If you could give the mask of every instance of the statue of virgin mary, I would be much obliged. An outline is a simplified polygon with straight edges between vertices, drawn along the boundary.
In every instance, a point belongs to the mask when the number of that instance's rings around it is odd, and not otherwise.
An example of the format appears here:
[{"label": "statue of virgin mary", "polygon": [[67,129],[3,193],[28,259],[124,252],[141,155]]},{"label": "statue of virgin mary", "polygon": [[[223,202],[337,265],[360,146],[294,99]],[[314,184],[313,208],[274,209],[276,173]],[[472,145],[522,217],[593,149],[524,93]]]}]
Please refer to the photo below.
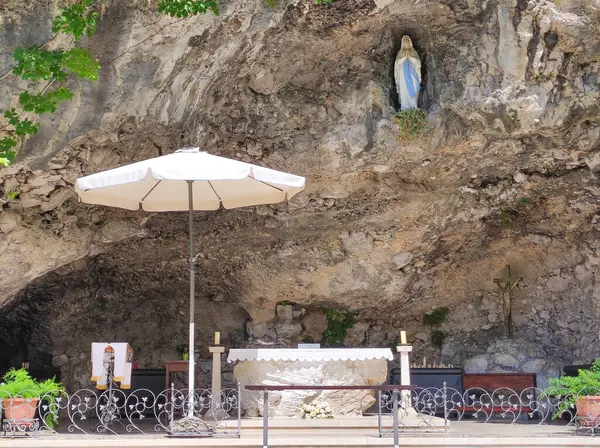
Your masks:
[{"label": "statue of virgin mary", "polygon": [[421,62],[418,54],[414,48],[410,37],[406,35],[402,37],[401,47],[397,54],[394,66],[394,73],[397,91],[400,100],[401,110],[417,108],[418,97],[420,89],[421,79]]}]

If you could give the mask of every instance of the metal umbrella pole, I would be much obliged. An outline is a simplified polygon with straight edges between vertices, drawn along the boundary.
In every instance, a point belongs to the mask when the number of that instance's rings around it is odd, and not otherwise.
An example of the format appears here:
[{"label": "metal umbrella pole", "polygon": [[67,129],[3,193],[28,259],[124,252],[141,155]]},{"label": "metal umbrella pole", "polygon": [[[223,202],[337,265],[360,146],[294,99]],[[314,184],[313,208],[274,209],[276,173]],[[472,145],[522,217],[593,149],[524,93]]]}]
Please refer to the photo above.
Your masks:
[{"label": "metal umbrella pole", "polygon": [[194,413],[195,370],[195,364],[194,360],[195,350],[195,273],[194,252],[193,229],[193,181],[187,181],[188,185],[189,209],[188,213],[189,229],[189,250],[190,284],[190,304],[189,339],[189,377],[188,381],[189,387],[189,404],[188,417],[193,417]]}]

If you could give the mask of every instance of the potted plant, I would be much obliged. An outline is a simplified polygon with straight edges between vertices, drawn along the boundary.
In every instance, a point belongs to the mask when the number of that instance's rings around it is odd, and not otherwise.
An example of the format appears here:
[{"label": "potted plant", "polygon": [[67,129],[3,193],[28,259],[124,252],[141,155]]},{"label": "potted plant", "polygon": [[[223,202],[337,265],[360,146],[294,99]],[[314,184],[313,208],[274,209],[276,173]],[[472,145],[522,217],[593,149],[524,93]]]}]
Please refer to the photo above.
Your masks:
[{"label": "potted plant", "polygon": [[597,358],[590,369],[579,369],[577,377],[567,377],[553,378],[549,380],[549,385],[544,392],[547,396],[558,396],[560,399],[557,410],[552,418],[558,418],[564,413],[576,408],[578,418],[581,424],[586,425],[592,424],[593,425],[600,421],[600,358]]},{"label": "potted plant", "polygon": [[56,425],[58,416],[56,399],[64,392],[64,387],[54,379],[39,381],[32,378],[27,370],[23,369],[18,369],[11,368],[3,377],[2,383],[0,383],[0,398],[4,412],[4,419],[20,421],[27,420],[32,420],[35,416],[39,401],[44,399],[48,404],[48,411],[43,416],[45,426],[52,428]]}]

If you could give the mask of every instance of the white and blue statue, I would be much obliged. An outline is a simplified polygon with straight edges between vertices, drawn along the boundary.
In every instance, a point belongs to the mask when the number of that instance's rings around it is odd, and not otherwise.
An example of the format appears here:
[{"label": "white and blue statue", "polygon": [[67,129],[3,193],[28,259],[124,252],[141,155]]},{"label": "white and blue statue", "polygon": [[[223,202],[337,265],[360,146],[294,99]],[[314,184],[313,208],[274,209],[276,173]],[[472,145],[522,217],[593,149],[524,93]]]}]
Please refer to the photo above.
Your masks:
[{"label": "white and blue statue", "polygon": [[406,35],[402,37],[401,47],[397,54],[394,66],[394,72],[396,87],[400,102],[401,110],[413,109],[418,107],[418,98],[421,85],[421,62],[418,54],[414,48],[410,37]]}]

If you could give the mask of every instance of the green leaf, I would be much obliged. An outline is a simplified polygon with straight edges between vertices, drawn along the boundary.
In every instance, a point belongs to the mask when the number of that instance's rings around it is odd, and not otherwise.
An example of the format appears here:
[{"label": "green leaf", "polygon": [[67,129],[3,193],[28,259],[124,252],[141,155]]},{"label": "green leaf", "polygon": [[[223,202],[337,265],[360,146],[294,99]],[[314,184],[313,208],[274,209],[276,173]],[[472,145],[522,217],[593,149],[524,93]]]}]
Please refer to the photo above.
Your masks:
[{"label": "green leaf", "polygon": [[35,123],[28,119],[21,120],[17,114],[15,108],[5,112],[3,116],[7,119],[8,123],[14,127],[14,132],[17,136],[32,135],[36,134],[38,131],[39,123]]},{"label": "green leaf", "polygon": [[215,15],[219,15],[218,3],[214,0],[158,0],[158,11],[173,17],[183,18],[191,16],[191,15],[204,14],[210,9]]},{"label": "green leaf", "polygon": [[565,376],[558,378],[549,378],[549,386],[545,389],[543,393],[548,396],[553,396],[560,395],[564,397],[559,403],[557,410],[552,418],[557,418],[566,412],[570,412],[575,404],[578,397],[583,397],[589,395],[598,395],[600,392],[600,357],[594,361],[591,369],[580,369],[577,377],[569,377]]},{"label": "green leaf", "polygon": [[16,126],[19,122],[19,117],[16,111],[14,108],[10,110],[5,112],[4,115],[10,125]]},{"label": "green leaf", "polygon": [[97,24],[97,20],[99,16],[98,12],[91,10],[90,6],[93,2],[90,0],[81,0],[74,4],[63,8],[60,15],[55,17],[53,21],[52,31],[55,33],[62,33],[74,36],[75,39],[79,39],[84,35],[91,36],[96,30]]},{"label": "green leaf", "polygon": [[14,161],[16,154],[13,150],[18,144],[18,140],[16,136],[11,135],[0,139],[0,165],[6,166],[10,165]]},{"label": "green leaf", "polygon": [[23,369],[16,370],[12,368],[4,375],[3,380],[0,384],[0,399],[13,397],[26,398],[39,398],[41,402],[51,407],[50,412],[44,418],[45,423],[51,427],[57,423],[56,418],[57,414],[56,399],[63,395],[64,387],[61,383],[57,382],[54,378],[40,381],[32,378],[27,370]]},{"label": "green leaf", "polygon": [[27,49],[20,47],[15,49],[13,56],[17,63],[13,69],[13,73],[25,80],[37,81],[55,79],[59,81],[64,81],[68,75],[61,69],[61,63],[64,52],[61,50],[49,51],[34,47],[31,47]]},{"label": "green leaf", "polygon": [[100,65],[97,59],[94,59],[89,50],[80,48],[74,48],[63,54],[64,56],[60,64],[63,68],[71,71],[80,77],[92,80],[98,80],[98,73],[100,69]]},{"label": "green leaf", "polygon": [[39,127],[40,123],[35,123],[28,119],[18,121],[20,122],[15,125],[15,132],[17,136],[33,135],[37,134]]},{"label": "green leaf", "polygon": [[45,94],[32,94],[26,91],[21,93],[19,97],[19,101],[22,106],[24,111],[29,112],[34,112],[37,114],[50,113],[55,112],[59,103],[73,98],[73,94],[68,88],[62,87]]},{"label": "green leaf", "polygon": [[334,309],[324,309],[327,320],[327,328],[324,333],[321,342],[325,346],[339,346],[343,344],[348,329],[356,323],[356,313],[339,311]]}]

